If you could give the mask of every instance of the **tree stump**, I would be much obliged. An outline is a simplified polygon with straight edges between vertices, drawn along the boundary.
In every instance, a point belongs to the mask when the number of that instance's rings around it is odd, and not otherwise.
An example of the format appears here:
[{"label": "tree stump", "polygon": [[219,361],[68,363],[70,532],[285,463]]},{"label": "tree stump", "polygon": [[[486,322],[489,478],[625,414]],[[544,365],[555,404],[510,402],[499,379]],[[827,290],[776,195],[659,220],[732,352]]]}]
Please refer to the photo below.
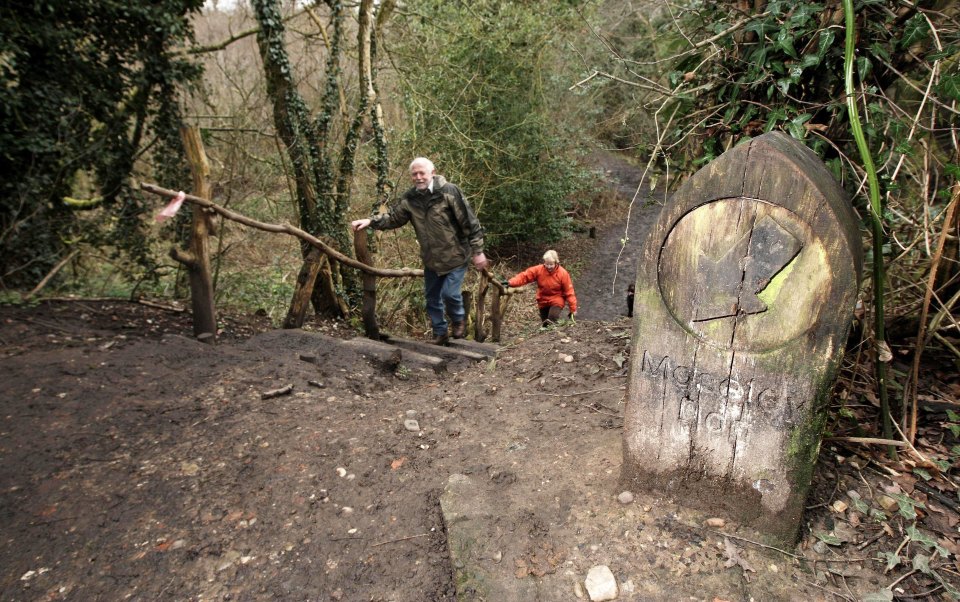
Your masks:
[{"label": "tree stump", "polygon": [[794,540],[817,456],[829,397],[845,345],[857,293],[862,260],[856,216],[842,190],[816,156],[803,145],[778,132],[767,134],[732,149],[691,177],[670,200],[642,250],[635,289],[634,332],[624,429],[624,459],[621,480],[626,487],[669,493],[687,506],[704,508],[750,526],[780,543]]}]

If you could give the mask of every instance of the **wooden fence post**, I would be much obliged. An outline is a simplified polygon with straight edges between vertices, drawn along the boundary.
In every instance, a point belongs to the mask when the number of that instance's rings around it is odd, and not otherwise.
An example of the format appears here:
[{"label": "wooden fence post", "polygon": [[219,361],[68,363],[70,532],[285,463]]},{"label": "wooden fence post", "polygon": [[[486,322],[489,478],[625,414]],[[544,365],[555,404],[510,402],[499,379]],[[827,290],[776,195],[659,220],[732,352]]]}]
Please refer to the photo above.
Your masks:
[{"label": "wooden fence post", "polygon": [[[380,340],[380,335],[376,315],[376,293],[377,279],[375,275],[362,271],[362,280],[363,297],[362,306],[362,317],[366,336],[371,339]],[[368,265],[372,265],[372,259],[368,246],[368,235],[366,230],[360,230],[354,233],[354,249],[357,260]]]},{"label": "wooden fence post", "polygon": [[491,339],[495,342],[500,342],[503,313],[501,310],[501,303],[505,306],[505,302],[509,297],[504,298],[499,287],[493,287],[493,291],[491,301]]},{"label": "wooden fence post", "polygon": [[462,293],[463,306],[465,310],[465,333],[469,332],[475,323],[475,313],[473,309],[473,291],[469,290],[463,290]]},{"label": "wooden fence post", "polygon": [[[212,278],[209,263],[209,236],[214,230],[211,218],[201,207],[193,206],[192,211],[192,226],[189,250],[185,252],[175,247],[170,250],[171,257],[187,267],[191,292],[191,300],[194,335],[204,342],[215,342],[217,331]],[[181,127],[181,134],[193,180],[194,195],[206,198],[211,197],[211,189],[208,180],[210,170],[198,127]]]},{"label": "wooden fence post", "polygon": [[499,294],[494,297],[495,301],[495,305],[492,311],[492,316],[493,326],[491,336],[492,340],[499,343],[501,339],[502,324],[510,302],[513,296],[505,291],[501,293],[498,287],[497,292]]},{"label": "wooden fence post", "polygon": [[484,307],[486,295],[489,285],[490,280],[486,271],[481,271],[476,298],[476,315],[474,337],[475,342],[483,342],[486,337],[484,330],[485,307]]}]

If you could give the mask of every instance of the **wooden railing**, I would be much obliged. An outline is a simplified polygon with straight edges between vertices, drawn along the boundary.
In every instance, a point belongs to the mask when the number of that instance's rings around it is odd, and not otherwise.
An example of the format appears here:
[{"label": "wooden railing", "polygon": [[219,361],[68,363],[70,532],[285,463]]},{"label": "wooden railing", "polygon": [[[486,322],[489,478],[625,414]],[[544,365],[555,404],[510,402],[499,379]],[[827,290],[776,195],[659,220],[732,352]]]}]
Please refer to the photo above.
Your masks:
[{"label": "wooden railing", "polygon": [[[491,324],[490,339],[498,343],[501,339],[502,324],[508,304],[514,291],[504,286],[492,276],[486,268],[480,271],[480,277],[475,299],[474,339],[478,342],[483,342],[487,337],[485,326],[486,319],[485,300],[487,292],[492,288],[489,317]],[[376,315],[376,287],[377,276],[374,271],[361,268],[363,293],[362,316],[366,337],[379,340],[380,336]],[[354,232],[354,248],[357,259],[368,267],[373,263],[369,253],[367,229]],[[465,292],[464,297],[466,306],[470,304],[467,300],[473,296]]]},{"label": "wooden railing", "polygon": [[[316,237],[290,224],[274,224],[259,221],[221,206],[205,198],[187,194],[184,200],[194,206],[194,212],[206,215],[217,214],[226,219],[260,230],[291,235],[310,245],[329,259],[359,270],[362,276],[363,298],[361,312],[366,337],[379,340],[381,336],[376,314],[377,277],[423,277],[423,270],[412,268],[388,269],[374,267],[369,251],[367,230],[362,230],[354,234],[354,248],[356,259],[346,256]],[[474,339],[480,343],[487,339],[486,324],[488,317],[490,322],[489,339],[500,342],[503,320],[514,290],[505,287],[484,268],[480,274],[479,284],[473,299],[475,307]],[[179,192],[143,182],[139,187],[144,191],[170,199],[177,196]],[[192,235],[198,239],[190,244],[209,248],[206,238],[211,230],[207,228],[194,228]],[[196,281],[201,283],[209,281],[209,262],[199,262],[190,268],[202,272]],[[191,279],[191,296],[206,297],[205,289],[195,290]],[[485,307],[487,292],[491,294],[489,316]],[[465,300],[473,295],[465,294]],[[195,322],[201,316],[194,315]],[[212,292],[209,296],[212,307]],[[212,316],[202,318],[208,321]],[[205,270],[207,277],[202,277]]]}]

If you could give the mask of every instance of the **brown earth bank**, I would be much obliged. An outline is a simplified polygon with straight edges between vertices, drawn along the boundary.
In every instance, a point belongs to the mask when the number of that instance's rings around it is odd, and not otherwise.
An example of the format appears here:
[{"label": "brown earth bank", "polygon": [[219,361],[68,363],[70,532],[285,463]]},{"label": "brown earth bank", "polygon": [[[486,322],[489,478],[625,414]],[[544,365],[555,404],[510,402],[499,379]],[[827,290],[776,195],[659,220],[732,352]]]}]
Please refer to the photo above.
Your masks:
[{"label": "brown earth bank", "polygon": [[[527,322],[511,324],[497,360],[453,360],[439,373],[410,361],[389,362],[344,343],[358,334],[343,323],[320,323],[308,331],[273,330],[256,316],[224,316],[220,343],[212,347],[193,340],[188,314],[132,303],[101,301],[47,301],[31,306],[0,306],[0,600],[256,600],[451,601],[489,599],[453,560],[440,503],[452,475],[464,475],[489,522],[473,562],[531,600],[588,600],[582,581],[593,566],[608,565],[619,584],[618,600],[943,600],[958,584],[957,463],[923,464],[911,453],[892,463],[878,446],[831,439],[823,446],[797,546],[775,550],[741,527],[646,490],[619,501],[620,430],[632,322],[617,315],[625,300],[619,294],[591,293],[587,282],[612,282],[611,253],[591,255],[593,242],[582,236],[559,250],[582,261],[581,304],[610,304],[603,321],[583,320],[542,332],[529,323],[533,291],[525,290],[514,309]],[[936,459],[957,443],[944,408],[930,408],[918,453]],[[867,399],[862,382],[850,376],[838,388],[838,399]],[[941,375],[937,399],[957,399],[957,376]],[[846,404],[848,414],[866,410]]]},{"label": "brown earth bank", "polygon": [[[212,347],[192,340],[181,315],[134,304],[51,302],[28,308],[0,308],[4,345],[0,486],[1,554],[0,597],[5,600],[454,600],[456,586],[438,501],[451,474],[466,474],[492,504],[498,535],[485,562],[516,581],[558,578],[567,586],[538,599],[576,599],[586,572],[594,565],[608,565],[619,580],[622,600],[862,599],[899,579],[903,599],[943,587],[915,567],[917,556],[925,556],[941,577],[955,578],[957,506],[928,496],[913,538],[897,504],[905,482],[870,471],[871,457],[825,445],[799,546],[780,552],[765,548],[757,536],[649,492],[635,492],[632,504],[618,502],[619,443],[630,321],[584,322],[518,340],[494,361],[452,363],[446,372],[389,367],[341,345],[342,327],[327,326],[316,332],[270,330]],[[293,392],[266,400],[262,394],[289,385]],[[889,552],[905,561],[885,575]],[[944,547],[950,558],[940,557],[931,545]]]}]

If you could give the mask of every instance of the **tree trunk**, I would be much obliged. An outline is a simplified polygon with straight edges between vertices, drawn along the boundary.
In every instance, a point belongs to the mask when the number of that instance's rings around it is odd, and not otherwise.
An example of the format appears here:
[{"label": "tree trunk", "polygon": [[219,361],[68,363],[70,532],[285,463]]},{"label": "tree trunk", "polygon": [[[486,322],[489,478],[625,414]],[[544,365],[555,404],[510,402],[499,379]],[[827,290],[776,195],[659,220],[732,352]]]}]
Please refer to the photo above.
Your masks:
[{"label": "tree trunk", "polygon": [[282,325],[286,329],[301,328],[305,320],[306,311],[309,305],[319,270],[330,260],[316,248],[309,248],[297,279],[297,285],[287,314]]},{"label": "tree trunk", "polygon": [[336,283],[339,279],[340,263],[330,258],[320,269],[318,285],[315,289],[312,301],[318,315],[335,318],[346,318],[349,314],[349,308],[344,300],[337,294]]},{"label": "tree trunk", "polygon": [[[329,199],[329,192],[332,188],[329,160],[325,152],[327,129],[321,139],[293,79],[293,69],[288,56],[284,39],[284,28],[277,0],[254,0],[253,5],[260,28],[257,38],[267,83],[267,91],[273,106],[274,124],[291,160],[302,229],[312,234],[334,236],[342,222],[342,213],[336,213],[332,207],[322,207],[321,198]],[[329,312],[328,308],[339,307],[338,302],[329,296],[335,292],[335,286],[324,286],[315,293],[312,287],[307,292],[312,299],[318,314],[336,317],[338,312]],[[309,251],[304,249],[304,270],[313,269],[309,264]],[[296,307],[300,313],[299,326],[306,308]],[[300,301],[296,299],[291,302],[291,311]],[[298,290],[296,296],[302,295],[304,291]],[[296,314],[287,318],[296,320]]]}]

